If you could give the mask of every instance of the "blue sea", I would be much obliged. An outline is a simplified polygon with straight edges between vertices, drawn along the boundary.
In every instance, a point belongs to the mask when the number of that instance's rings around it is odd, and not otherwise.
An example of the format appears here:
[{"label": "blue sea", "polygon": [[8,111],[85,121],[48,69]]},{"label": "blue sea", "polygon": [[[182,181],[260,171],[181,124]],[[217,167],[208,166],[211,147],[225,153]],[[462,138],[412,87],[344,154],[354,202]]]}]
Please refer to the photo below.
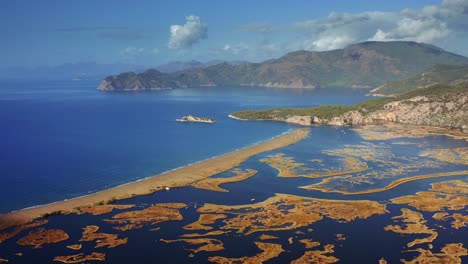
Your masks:
[{"label": "blue sea", "polygon": [[[430,190],[432,183],[457,180],[467,183],[467,174],[412,181],[388,190],[362,194],[346,194],[334,191],[357,192],[382,188],[398,179],[434,173],[464,171],[468,169],[464,159],[447,162],[423,153],[437,149],[467,148],[468,142],[441,135],[418,138],[366,139],[355,129],[349,127],[315,126],[309,128],[309,136],[295,144],[253,156],[238,166],[241,170],[254,169],[258,173],[247,180],[221,185],[229,192],[216,192],[188,186],[122,200],[116,204],[135,204],[134,208],[113,211],[102,215],[55,215],[47,217],[47,223],[39,227],[26,229],[0,243],[0,258],[8,259],[10,263],[50,263],[58,256],[74,256],[93,252],[104,253],[106,263],[208,263],[212,256],[235,258],[256,256],[260,251],[256,244],[261,234],[273,235],[278,239],[264,242],[280,244],[284,252],[264,263],[288,263],[301,257],[307,251],[320,251],[327,244],[333,246],[333,251],[325,254],[340,259],[340,263],[378,263],[382,257],[390,263],[399,263],[401,259],[412,260],[421,254],[416,250],[429,250],[436,254],[449,244],[468,245],[468,226],[454,228],[451,217],[440,220],[433,219],[434,211],[416,208],[410,204],[395,204],[391,199]],[[0,84],[0,163],[0,213],[71,198],[141,179],[270,139],[298,127],[292,124],[264,121],[239,121],[228,118],[228,114],[244,109],[262,109],[274,107],[306,107],[330,104],[353,104],[366,99],[362,91],[281,89],[250,87],[206,87],[145,92],[105,93],[94,90],[98,83],[94,81],[64,81],[60,82],[5,82]],[[229,226],[224,224],[239,213],[255,213],[250,208],[230,211],[226,219],[216,221],[203,230],[188,230],[184,227],[200,219],[205,205],[247,205],[262,202],[278,194],[285,194],[313,198],[339,200],[370,200],[386,206],[386,213],[348,220],[333,218],[333,210],[314,209],[310,214],[321,213],[324,217],[311,224],[288,230],[269,230],[247,234],[249,228],[261,226],[262,219],[253,218],[243,232],[236,224]],[[181,218],[175,220],[144,224],[131,230],[121,231],[110,220],[122,212],[136,212],[160,203],[182,203],[187,206],[179,210]],[[392,224],[406,228],[407,219],[401,219],[402,208],[421,215],[421,225],[438,233],[437,239],[411,247],[408,243],[418,238],[427,238],[429,234],[401,234],[385,229]],[[42,229],[61,229],[70,237],[62,242],[44,244],[41,249],[19,245],[18,240]],[[264,160],[279,154],[299,164],[294,170],[300,175],[338,171],[349,172],[330,177],[279,177],[277,168]],[[95,241],[82,241],[83,228],[90,225],[99,225],[99,232],[116,235],[121,239],[128,239],[127,243],[116,248],[98,247]],[[224,250],[194,252],[200,245],[190,245],[180,240],[185,234],[220,240]],[[216,124],[176,123],[175,119],[189,114],[216,118]],[[355,172],[349,171],[349,156],[366,164],[366,169]],[[466,205],[459,208],[450,207],[438,210],[445,213],[466,215]],[[320,242],[320,247],[308,249],[301,243],[302,239]],[[234,171],[230,170],[212,177],[231,177]],[[72,244],[82,244],[80,251],[66,248]],[[280,204],[279,210],[290,210],[292,205]],[[321,188],[308,190],[299,187],[311,185]],[[465,196],[462,190],[452,202]],[[468,257],[462,254],[459,259],[463,264]],[[284,219],[272,213],[272,219]],[[154,220],[164,219],[153,213]],[[277,227],[290,226],[287,221]],[[437,199],[442,199],[447,194],[439,194]],[[341,233],[346,240],[337,239]],[[208,233],[216,230],[218,235]],[[258,211],[271,209],[263,207]]]},{"label": "blue sea", "polygon": [[[151,176],[267,140],[297,127],[280,122],[240,122],[229,118],[228,114],[245,109],[262,109],[274,107],[306,107],[331,104],[353,104],[366,99],[363,91],[351,90],[338,96],[336,90],[317,90],[246,87],[206,87],[145,92],[117,92],[109,93],[96,91],[98,81],[4,81],[0,82],[0,195],[0,213],[63,200],[84,195]],[[186,123],[175,122],[175,119],[188,114],[215,118],[218,122],[214,124]]]}]

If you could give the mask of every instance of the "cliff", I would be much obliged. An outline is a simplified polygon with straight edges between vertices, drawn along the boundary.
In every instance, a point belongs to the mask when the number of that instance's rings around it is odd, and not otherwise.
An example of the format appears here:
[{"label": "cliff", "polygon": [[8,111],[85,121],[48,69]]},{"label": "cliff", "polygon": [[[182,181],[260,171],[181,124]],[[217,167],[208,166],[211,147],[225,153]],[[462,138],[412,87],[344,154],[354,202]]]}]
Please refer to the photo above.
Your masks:
[{"label": "cliff", "polygon": [[468,65],[468,58],[445,51],[437,47],[421,43],[400,41],[392,42],[366,42],[350,45],[342,49],[321,52],[307,51],[297,51],[289,53],[278,59],[273,59],[260,63],[245,63],[235,64],[222,63],[206,67],[198,67],[171,73],[163,73],[157,70],[153,69],[138,74],[131,72],[107,77],[102,82],[98,89],[103,91],[126,90],[138,90],[168,88],[181,88],[197,86],[256,86],[294,88],[338,87],[371,88],[379,86],[386,82],[406,79],[425,71],[435,64]]},{"label": "cliff", "polygon": [[417,90],[400,96],[395,98],[390,98],[369,100],[352,106],[324,106],[312,108],[300,109],[273,109],[258,111],[243,111],[232,114],[233,117],[244,120],[266,120],[283,121],[303,125],[323,124],[340,126],[349,125],[360,125],[373,124],[385,122],[393,122],[418,125],[425,125],[454,128],[459,128],[468,134],[468,83],[464,83],[456,86],[442,85],[435,85],[428,88]]}]

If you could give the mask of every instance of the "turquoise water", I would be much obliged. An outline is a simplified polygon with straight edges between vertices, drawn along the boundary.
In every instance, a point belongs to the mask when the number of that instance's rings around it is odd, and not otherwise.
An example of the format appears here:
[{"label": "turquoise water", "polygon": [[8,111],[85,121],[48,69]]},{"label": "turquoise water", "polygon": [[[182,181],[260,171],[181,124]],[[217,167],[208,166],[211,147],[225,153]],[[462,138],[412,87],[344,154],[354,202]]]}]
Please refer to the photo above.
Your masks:
[{"label": "turquoise water", "polygon": [[[227,87],[210,87],[130,93],[105,93],[96,91],[97,81],[51,81],[45,82],[0,82],[0,185],[3,189],[0,193],[0,213],[76,197],[147,177],[270,139],[294,128],[296,126],[278,122],[240,122],[226,117],[230,113],[244,109],[261,109],[275,107],[295,107],[331,104],[352,104],[366,99],[361,92],[349,92],[338,97],[334,91],[327,92],[298,89],[283,89],[248,87],[237,88]],[[179,123],[174,120],[187,114],[217,118],[217,124]]]}]

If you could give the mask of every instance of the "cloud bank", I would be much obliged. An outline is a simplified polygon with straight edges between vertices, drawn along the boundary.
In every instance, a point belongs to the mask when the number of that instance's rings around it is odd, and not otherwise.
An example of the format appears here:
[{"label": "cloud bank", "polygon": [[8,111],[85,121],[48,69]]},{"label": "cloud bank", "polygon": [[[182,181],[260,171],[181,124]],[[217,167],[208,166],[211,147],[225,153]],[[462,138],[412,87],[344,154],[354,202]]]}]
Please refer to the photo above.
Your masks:
[{"label": "cloud bank", "polygon": [[398,12],[382,12],[372,11],[355,14],[343,13],[332,13],[325,18],[302,21],[294,24],[293,27],[299,33],[304,35],[306,39],[302,44],[303,48],[313,50],[329,50],[343,47],[352,43],[369,40],[382,41],[391,41],[396,40],[413,41],[429,43],[433,43],[457,33],[466,33],[466,26],[468,26],[468,0],[443,0],[440,5],[429,5],[419,10],[405,9]]},{"label": "cloud bank", "polygon": [[207,38],[207,34],[208,28],[206,24],[202,23],[200,17],[192,15],[186,17],[186,23],[183,25],[170,25],[170,38],[168,44],[168,48],[173,49],[183,49],[190,48],[194,44],[203,39]]},{"label": "cloud bank", "polygon": [[325,51],[342,48],[350,44],[366,41],[413,41],[433,44],[457,53],[467,56],[468,36],[468,0],[442,0],[439,4],[425,6],[419,9],[405,9],[393,12],[369,11],[357,13],[344,13],[332,12],[328,16],[300,21],[294,23],[281,25],[270,23],[254,23],[242,25],[236,28],[234,32],[249,33],[255,37],[250,42],[245,40],[239,43],[225,43],[216,50],[216,55],[234,59],[243,59],[260,61],[276,56],[278,57],[292,51],[301,50]]}]

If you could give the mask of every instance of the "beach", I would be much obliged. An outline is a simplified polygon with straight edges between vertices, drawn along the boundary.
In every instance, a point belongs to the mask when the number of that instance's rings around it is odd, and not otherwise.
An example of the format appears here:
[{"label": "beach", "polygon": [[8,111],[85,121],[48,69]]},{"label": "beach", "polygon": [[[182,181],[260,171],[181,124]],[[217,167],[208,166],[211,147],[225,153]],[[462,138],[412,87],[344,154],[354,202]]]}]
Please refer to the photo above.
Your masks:
[{"label": "beach", "polygon": [[115,187],[81,197],[25,209],[1,215],[0,216],[0,230],[25,223],[37,218],[50,214],[63,213],[71,212],[78,207],[93,205],[99,203],[125,199],[140,195],[144,195],[168,188],[183,187],[236,167],[247,159],[258,154],[287,146],[295,143],[307,137],[309,133],[309,129],[297,129],[295,130],[261,143],[235,151],[190,165],[158,175],[153,176],[137,181]]}]

